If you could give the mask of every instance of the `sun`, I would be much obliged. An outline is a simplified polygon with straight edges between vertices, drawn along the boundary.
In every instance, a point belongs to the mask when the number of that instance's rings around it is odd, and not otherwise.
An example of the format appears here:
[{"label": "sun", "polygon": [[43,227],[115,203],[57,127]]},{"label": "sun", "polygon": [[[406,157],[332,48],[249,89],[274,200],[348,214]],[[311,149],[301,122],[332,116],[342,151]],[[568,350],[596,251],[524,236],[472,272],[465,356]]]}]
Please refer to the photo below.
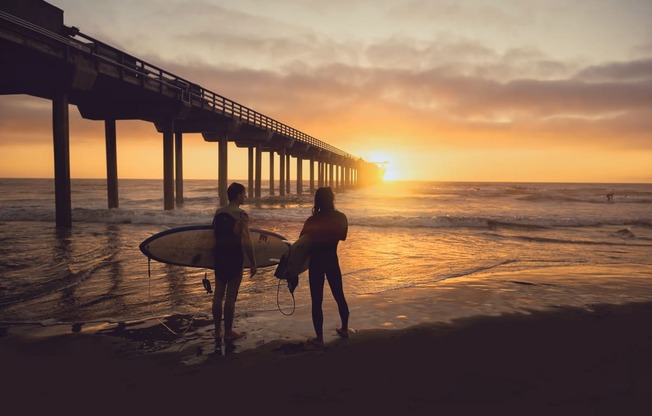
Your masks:
[{"label": "sun", "polygon": [[383,180],[388,181],[393,181],[400,180],[401,176],[397,169],[396,169],[389,163],[388,163],[383,166],[385,169],[385,173],[383,177]]},{"label": "sun", "polygon": [[369,153],[367,157],[363,157],[370,162],[374,163],[385,170],[385,173],[382,180],[389,181],[402,180],[402,177],[396,163],[394,161],[394,157],[390,153],[384,152],[374,151]]}]

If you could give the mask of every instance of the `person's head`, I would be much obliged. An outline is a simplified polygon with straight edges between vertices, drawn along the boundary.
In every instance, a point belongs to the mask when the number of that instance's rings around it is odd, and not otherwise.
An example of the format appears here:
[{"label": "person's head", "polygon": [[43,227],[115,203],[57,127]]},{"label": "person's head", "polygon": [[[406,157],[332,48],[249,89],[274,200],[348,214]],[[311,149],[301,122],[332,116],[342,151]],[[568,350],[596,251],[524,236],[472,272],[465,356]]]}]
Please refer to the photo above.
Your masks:
[{"label": "person's head", "polygon": [[238,202],[243,203],[246,192],[245,186],[239,183],[233,182],[227,189],[227,195],[229,202],[236,202],[242,194],[243,199]]},{"label": "person's head", "polygon": [[331,211],[335,210],[334,201],[335,197],[333,192],[330,187],[322,187],[317,189],[315,193],[314,202],[314,206],[311,213],[315,214]]}]

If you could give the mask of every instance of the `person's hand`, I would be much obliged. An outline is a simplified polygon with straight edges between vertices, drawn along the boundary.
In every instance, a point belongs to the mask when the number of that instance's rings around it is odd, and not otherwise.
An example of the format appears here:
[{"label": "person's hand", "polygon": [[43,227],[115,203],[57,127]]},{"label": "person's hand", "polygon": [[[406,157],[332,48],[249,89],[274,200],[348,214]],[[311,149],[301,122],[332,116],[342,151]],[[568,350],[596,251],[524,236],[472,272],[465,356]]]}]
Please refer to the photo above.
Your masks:
[{"label": "person's hand", "polygon": [[250,267],[250,278],[254,276],[257,272],[257,267],[258,266],[254,265]]}]

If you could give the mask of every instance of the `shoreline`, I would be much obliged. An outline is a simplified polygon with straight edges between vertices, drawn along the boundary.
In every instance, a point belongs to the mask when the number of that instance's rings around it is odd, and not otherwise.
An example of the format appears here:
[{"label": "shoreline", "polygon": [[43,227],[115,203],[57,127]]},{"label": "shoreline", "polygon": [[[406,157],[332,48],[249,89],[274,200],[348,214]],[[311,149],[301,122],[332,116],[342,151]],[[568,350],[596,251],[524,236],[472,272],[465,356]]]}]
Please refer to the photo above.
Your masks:
[{"label": "shoreline", "polygon": [[126,350],[125,339],[81,333],[19,341],[4,338],[0,343],[2,367],[6,384],[3,408],[22,411],[62,409],[76,415],[94,408],[107,411],[127,407],[130,411],[165,412],[195,409],[213,409],[216,403],[225,411],[261,411],[273,409],[327,414],[336,411],[370,411],[386,414],[397,412],[422,414],[433,411],[443,411],[447,414],[485,414],[495,411],[508,414],[632,414],[647,405],[652,389],[652,332],[648,329],[652,315],[652,302],[618,305],[594,305],[593,311],[569,306],[548,311],[461,318],[450,323],[422,324],[402,329],[386,330],[360,330],[349,339],[330,342],[324,350],[283,350],[285,343],[279,340],[234,355],[221,357],[193,366],[181,364],[176,353],[150,353],[137,356]]},{"label": "shoreline", "polygon": [[[527,314],[538,311],[547,311],[568,307],[575,307],[591,311],[594,304],[619,304],[652,302],[652,266],[646,265],[610,265],[557,266],[523,271],[504,271],[481,272],[470,275],[381,292],[347,297],[351,314],[350,326],[354,333],[360,330],[399,330],[418,325],[449,323],[462,318],[499,316],[515,313]],[[158,345],[153,348],[138,346],[142,353],[189,350],[195,356],[198,347],[205,353],[213,346],[213,318],[205,314],[168,314],[129,320],[101,320],[70,322],[20,323],[0,322],[0,340],[8,334],[27,339],[80,334],[98,334]],[[234,343],[236,352],[252,350],[271,342],[302,342],[314,335],[309,305],[298,305],[292,315],[284,315],[279,310],[249,311],[236,307],[235,330],[247,335]],[[326,343],[338,340],[335,330],[339,325],[339,318],[334,301],[325,287],[324,305],[324,335]],[[192,365],[201,360],[194,359],[187,363]]]},{"label": "shoreline", "polygon": [[[571,269],[576,273],[591,274],[596,278],[573,287],[567,282],[570,269],[550,268],[535,271],[494,273],[439,282],[375,295],[357,296],[349,301],[354,332],[349,339],[338,339],[334,331],[339,321],[333,300],[324,296],[326,347],[322,350],[309,349],[304,342],[312,333],[309,307],[298,308],[290,318],[277,312],[254,313],[240,312],[235,321],[236,330],[244,330],[248,337],[235,341],[235,349],[217,357],[207,355],[212,339],[212,319],[197,318],[184,337],[178,338],[152,319],[126,323],[84,324],[77,333],[68,326],[29,328],[9,327],[0,338],[0,363],[6,383],[2,408],[22,411],[64,409],[73,415],[95,409],[111,413],[129,411],[163,412],[220,409],[227,411],[287,411],[323,414],[353,411],[424,414],[439,411],[449,414],[485,414],[496,411],[505,414],[633,414],[647,403],[652,390],[652,330],[652,286],[649,266],[640,265],[640,269],[629,268],[630,277],[596,268]],[[167,323],[175,329],[186,329],[190,317],[175,314]],[[629,293],[629,300],[623,301],[622,294]]]}]

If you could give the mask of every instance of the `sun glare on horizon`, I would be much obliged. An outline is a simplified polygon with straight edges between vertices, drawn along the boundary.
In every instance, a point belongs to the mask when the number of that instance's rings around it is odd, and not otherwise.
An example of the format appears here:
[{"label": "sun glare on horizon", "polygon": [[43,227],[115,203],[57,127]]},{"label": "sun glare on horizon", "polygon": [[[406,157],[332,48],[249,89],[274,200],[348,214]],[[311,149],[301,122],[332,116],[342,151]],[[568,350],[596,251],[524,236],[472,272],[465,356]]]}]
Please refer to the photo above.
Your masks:
[{"label": "sun glare on horizon", "polygon": [[390,164],[392,163],[386,162],[388,163],[384,163],[380,166],[385,169],[385,173],[383,177],[384,182],[385,181],[391,181],[402,180],[401,176],[398,171]]},{"label": "sun glare on horizon", "polygon": [[384,181],[395,181],[405,179],[402,174],[398,166],[395,162],[395,159],[392,155],[385,152],[379,152],[375,151],[369,153],[363,158],[369,162],[373,163],[386,170],[385,171],[383,178]]}]

